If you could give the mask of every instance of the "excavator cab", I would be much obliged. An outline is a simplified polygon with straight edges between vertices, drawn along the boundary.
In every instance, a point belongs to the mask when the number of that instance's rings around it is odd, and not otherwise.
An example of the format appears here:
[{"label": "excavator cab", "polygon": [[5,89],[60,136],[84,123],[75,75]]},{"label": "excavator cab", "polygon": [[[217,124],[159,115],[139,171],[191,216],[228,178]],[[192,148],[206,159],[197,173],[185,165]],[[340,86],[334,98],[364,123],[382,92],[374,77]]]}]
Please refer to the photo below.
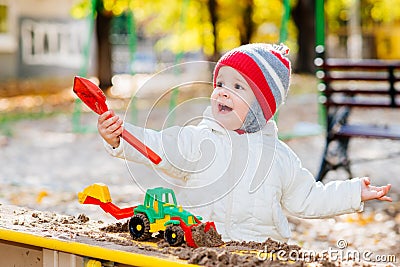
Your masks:
[{"label": "excavator cab", "polygon": [[[148,189],[144,201],[144,206],[146,209],[142,211],[152,218],[149,220],[153,221],[155,219],[165,218],[165,214],[164,209],[167,207],[176,207],[177,203],[175,195],[172,189],[167,188],[157,187],[158,188]],[[141,209],[139,206],[138,213]]]}]

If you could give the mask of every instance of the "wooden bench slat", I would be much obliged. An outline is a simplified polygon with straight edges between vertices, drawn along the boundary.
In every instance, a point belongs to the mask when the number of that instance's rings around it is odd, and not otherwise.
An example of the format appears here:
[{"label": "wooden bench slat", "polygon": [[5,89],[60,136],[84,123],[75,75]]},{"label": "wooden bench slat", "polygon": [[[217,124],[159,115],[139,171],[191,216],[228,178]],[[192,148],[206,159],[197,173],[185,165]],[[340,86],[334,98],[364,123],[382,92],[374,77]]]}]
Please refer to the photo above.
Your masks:
[{"label": "wooden bench slat", "polygon": [[334,133],[336,136],[353,137],[378,138],[396,140],[400,140],[400,126],[396,125],[385,126],[381,125],[352,125],[348,124],[346,125],[342,125],[338,131]]},{"label": "wooden bench slat", "polygon": [[368,101],[356,100],[358,101],[350,100],[343,100],[339,101],[331,100],[327,100],[324,104],[327,106],[346,106],[350,107],[371,108],[395,108],[400,106],[398,102],[394,105],[392,105],[392,103],[388,101],[383,102],[383,101],[377,102],[379,101]]},{"label": "wooden bench slat", "polygon": [[360,94],[369,95],[367,94],[374,95],[384,95],[389,96],[392,94],[396,95],[400,95],[400,91],[398,91],[390,92],[389,89],[378,90],[358,89],[331,89],[331,88],[324,90],[325,95],[326,94],[340,94],[355,95]]},{"label": "wooden bench slat", "polygon": [[358,68],[361,69],[387,69],[388,67],[395,68],[400,68],[400,61],[396,60],[384,60],[386,61],[370,59],[355,60],[332,58],[324,61],[323,68],[328,69],[338,68],[345,69],[345,68],[350,69],[354,69]]},{"label": "wooden bench slat", "polygon": [[[389,78],[387,77],[372,75],[358,76],[360,75],[345,75],[347,76],[342,75],[339,75],[335,76],[327,76],[323,77],[324,82],[341,81],[373,81],[388,82],[389,84]],[[400,81],[400,77],[396,77],[392,80],[395,82],[396,82]]]}]

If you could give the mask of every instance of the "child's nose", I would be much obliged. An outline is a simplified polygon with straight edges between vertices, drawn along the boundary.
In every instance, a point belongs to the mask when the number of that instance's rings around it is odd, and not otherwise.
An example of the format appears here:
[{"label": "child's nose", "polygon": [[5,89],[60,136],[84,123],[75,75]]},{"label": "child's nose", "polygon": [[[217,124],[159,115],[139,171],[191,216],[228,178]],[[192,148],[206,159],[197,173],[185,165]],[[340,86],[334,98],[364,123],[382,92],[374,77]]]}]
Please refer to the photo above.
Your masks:
[{"label": "child's nose", "polygon": [[218,87],[218,95],[222,97],[228,98],[229,96],[229,89],[228,89],[224,87]]}]

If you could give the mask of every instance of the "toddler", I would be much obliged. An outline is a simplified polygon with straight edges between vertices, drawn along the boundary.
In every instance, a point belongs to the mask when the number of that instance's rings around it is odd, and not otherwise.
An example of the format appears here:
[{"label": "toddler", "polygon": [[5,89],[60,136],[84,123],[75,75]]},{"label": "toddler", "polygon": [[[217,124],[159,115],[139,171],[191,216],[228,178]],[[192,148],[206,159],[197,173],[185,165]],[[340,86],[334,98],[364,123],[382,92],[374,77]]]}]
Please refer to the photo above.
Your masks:
[{"label": "toddler", "polygon": [[120,136],[124,127],[156,152],[162,159],[161,163],[153,166],[167,177],[172,177],[179,202],[185,203],[185,207],[197,209],[195,213],[202,216],[205,220],[214,221],[218,231],[225,240],[254,241],[263,242],[269,237],[286,243],[290,237],[290,229],[285,213],[304,218],[325,218],[342,214],[362,211],[364,201],[375,199],[386,201],[392,201],[387,195],[391,185],[377,187],[370,185],[369,178],[355,178],[350,180],[329,182],[325,185],[316,181],[312,174],[304,168],[295,153],[284,143],[278,139],[276,124],[272,118],[279,107],[284,102],[288,92],[292,67],[287,57],[288,49],[283,45],[257,44],[247,44],[234,49],[226,53],[217,63],[214,70],[213,81],[214,89],[212,93],[210,106],[204,112],[202,121],[197,126],[172,127],[159,131],[139,127],[123,122],[112,110],[101,115],[98,120],[98,130],[105,142],[106,149],[111,155],[133,161],[151,165],[150,161],[132,147],[123,144]]}]

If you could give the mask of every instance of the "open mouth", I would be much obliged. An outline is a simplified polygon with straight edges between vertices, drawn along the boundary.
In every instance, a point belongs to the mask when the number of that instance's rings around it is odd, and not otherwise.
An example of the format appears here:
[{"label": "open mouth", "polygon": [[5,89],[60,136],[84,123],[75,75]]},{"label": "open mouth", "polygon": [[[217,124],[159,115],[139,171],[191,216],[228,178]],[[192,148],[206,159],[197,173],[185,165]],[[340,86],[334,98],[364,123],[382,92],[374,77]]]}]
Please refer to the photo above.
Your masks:
[{"label": "open mouth", "polygon": [[232,111],[232,108],[228,106],[222,104],[218,104],[218,110],[221,112],[228,112]]}]

